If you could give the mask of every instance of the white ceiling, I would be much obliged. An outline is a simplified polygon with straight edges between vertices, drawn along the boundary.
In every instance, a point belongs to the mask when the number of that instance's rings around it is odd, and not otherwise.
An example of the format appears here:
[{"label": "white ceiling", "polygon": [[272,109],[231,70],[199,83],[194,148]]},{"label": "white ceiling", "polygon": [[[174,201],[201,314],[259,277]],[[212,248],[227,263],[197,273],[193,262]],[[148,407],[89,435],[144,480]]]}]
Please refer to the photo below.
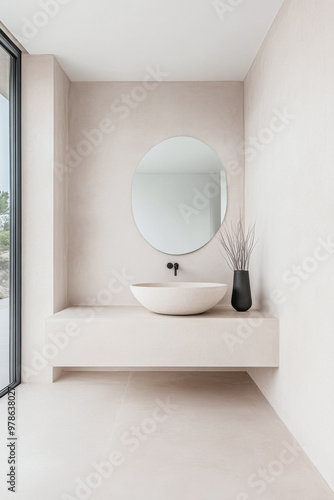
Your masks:
[{"label": "white ceiling", "polygon": [[30,54],[54,54],[72,81],[141,81],[147,73],[147,65],[169,74],[162,77],[168,81],[243,81],[284,0],[0,0],[0,19]]}]

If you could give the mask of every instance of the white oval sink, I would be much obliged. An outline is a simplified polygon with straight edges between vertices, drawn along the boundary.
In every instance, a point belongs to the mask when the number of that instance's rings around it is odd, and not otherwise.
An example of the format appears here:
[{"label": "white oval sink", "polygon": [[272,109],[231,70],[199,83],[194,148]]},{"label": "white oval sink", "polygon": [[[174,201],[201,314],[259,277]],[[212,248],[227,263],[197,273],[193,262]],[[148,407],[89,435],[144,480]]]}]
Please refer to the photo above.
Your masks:
[{"label": "white oval sink", "polygon": [[174,315],[190,315],[203,313],[216,305],[224,296],[229,285],[219,283],[183,282],[170,282],[166,283],[144,283],[134,284],[129,287],[137,300],[145,307],[151,311],[159,314]]}]

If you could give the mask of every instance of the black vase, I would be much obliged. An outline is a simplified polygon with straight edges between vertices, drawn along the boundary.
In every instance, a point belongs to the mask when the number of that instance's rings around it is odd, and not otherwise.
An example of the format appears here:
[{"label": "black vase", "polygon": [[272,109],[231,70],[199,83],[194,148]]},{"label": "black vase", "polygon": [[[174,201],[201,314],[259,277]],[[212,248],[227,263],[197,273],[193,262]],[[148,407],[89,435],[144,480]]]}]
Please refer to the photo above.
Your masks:
[{"label": "black vase", "polygon": [[233,288],[231,302],[232,306],[236,311],[243,312],[249,310],[252,305],[251,291],[250,287],[249,272],[248,270],[234,270]]}]

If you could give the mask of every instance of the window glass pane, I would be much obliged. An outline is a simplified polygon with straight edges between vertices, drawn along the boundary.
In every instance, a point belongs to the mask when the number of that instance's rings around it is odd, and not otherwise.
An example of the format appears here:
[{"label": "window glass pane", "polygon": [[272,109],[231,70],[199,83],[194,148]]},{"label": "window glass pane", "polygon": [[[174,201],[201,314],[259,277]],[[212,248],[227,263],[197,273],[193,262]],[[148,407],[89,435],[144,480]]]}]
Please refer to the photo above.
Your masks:
[{"label": "window glass pane", "polygon": [[10,139],[9,134],[10,127],[9,118],[10,56],[4,49],[0,47],[0,389],[5,387],[10,383],[9,372],[10,349],[9,342],[9,267],[10,251],[9,201],[9,194],[10,190],[9,183],[10,162],[9,153],[9,144]]}]

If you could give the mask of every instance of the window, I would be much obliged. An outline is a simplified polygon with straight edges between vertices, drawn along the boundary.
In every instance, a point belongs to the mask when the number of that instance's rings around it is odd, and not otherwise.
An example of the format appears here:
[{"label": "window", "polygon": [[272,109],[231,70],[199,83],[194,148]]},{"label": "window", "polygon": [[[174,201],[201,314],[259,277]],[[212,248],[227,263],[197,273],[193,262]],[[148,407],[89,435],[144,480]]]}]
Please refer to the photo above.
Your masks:
[{"label": "window", "polygon": [[19,384],[21,380],[21,143],[20,139],[21,119],[21,52],[6,35],[1,29],[0,31],[0,397],[7,393],[9,389]]}]

